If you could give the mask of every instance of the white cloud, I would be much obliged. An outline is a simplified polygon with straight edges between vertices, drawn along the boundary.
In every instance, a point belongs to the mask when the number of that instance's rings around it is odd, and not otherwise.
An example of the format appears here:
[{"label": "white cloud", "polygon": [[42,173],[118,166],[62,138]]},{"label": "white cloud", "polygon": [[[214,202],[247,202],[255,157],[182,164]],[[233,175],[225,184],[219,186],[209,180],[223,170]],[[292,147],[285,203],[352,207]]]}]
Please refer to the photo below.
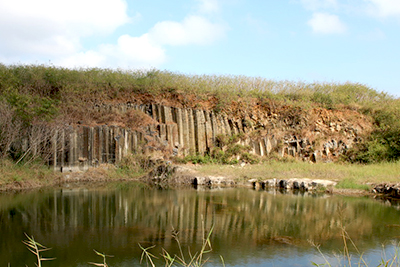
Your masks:
[{"label": "white cloud", "polygon": [[127,7],[125,0],[73,0],[65,1],[43,0],[13,0],[13,1],[0,1],[0,30],[1,34],[0,39],[2,49],[6,49],[16,53],[25,52],[43,54],[49,53],[53,55],[68,53],[75,49],[79,49],[79,38],[95,34],[106,34],[112,32],[118,27],[128,22],[129,18],[126,13]]},{"label": "white cloud", "polygon": [[182,23],[170,21],[165,21],[157,23],[149,32],[144,34],[139,37],[135,37],[128,35],[123,35],[118,39],[117,44],[105,44],[100,46],[96,49],[83,53],[78,53],[54,63],[71,67],[81,66],[92,67],[112,67],[118,64],[118,67],[124,67],[135,68],[144,67],[148,68],[153,67],[158,67],[164,63],[167,59],[166,52],[164,46],[166,45],[177,46],[194,44],[197,45],[206,45],[211,43],[224,34],[224,27],[220,25],[212,23],[203,17],[195,16],[187,16]]},{"label": "white cloud", "polygon": [[79,53],[63,58],[58,61],[54,62],[56,65],[60,65],[70,67],[84,66],[85,67],[101,67],[110,68],[114,67],[127,68],[138,68],[147,67],[145,68],[157,67],[164,63],[166,59],[165,51],[161,46],[154,43],[149,39],[149,35],[146,33],[139,37],[134,37],[127,35],[123,35],[118,38],[117,44],[106,44],[100,45],[97,49]]},{"label": "white cloud", "polygon": [[165,45],[175,46],[190,45],[206,45],[215,41],[219,38],[224,35],[225,27],[213,23],[201,16],[187,16],[181,23],[172,21],[164,21],[158,23],[146,33],[138,37],[131,36],[126,34],[119,37],[116,44],[105,44],[101,45],[95,49],[85,52],[78,52],[60,59],[54,62],[55,64],[70,67],[84,66],[85,67],[104,67],[108,68],[117,66],[124,68],[149,68],[161,66],[167,59]]},{"label": "white cloud", "polygon": [[57,59],[53,62],[51,62],[57,66],[62,66],[70,68],[81,67],[105,67],[105,56],[96,51],[95,51],[89,50],[91,51],[84,52],[80,52],[61,58]]},{"label": "white cloud", "polygon": [[220,24],[216,24],[211,22],[205,18],[200,16],[189,16],[184,19],[182,23],[171,21],[165,21],[157,23],[149,32],[151,38],[157,43],[165,45],[184,45],[193,44],[204,45],[212,43],[219,38],[224,35],[225,30],[224,26]]},{"label": "white cloud", "polygon": [[113,31],[130,20],[126,13],[127,5],[124,0],[71,0],[67,1],[39,0],[32,1],[28,0],[14,0],[12,1],[4,1],[0,2],[0,9],[1,21],[15,22],[29,28],[32,22],[34,27],[40,24],[48,29],[50,27],[57,31],[74,30],[79,36],[95,33],[108,33]]},{"label": "white cloud", "polygon": [[398,0],[366,0],[368,3],[368,11],[371,15],[379,17],[381,17],[400,16],[400,1]]},{"label": "white cloud", "polygon": [[[139,36],[133,36],[126,34],[121,35],[114,43],[99,44],[95,48],[88,50],[83,47],[82,38],[96,36],[106,36],[114,32],[119,27],[133,21],[127,14],[128,7],[126,0],[35,0],[13,0],[11,1],[0,1],[0,57],[3,63],[34,63],[50,61],[57,65],[72,67],[82,66],[87,67],[159,67],[167,60],[166,51],[166,46],[195,45],[205,45],[210,44],[225,34],[225,27],[218,23],[214,23],[203,16],[195,15],[189,15],[180,22],[172,21],[162,21],[156,24],[146,33]],[[217,0],[199,0],[200,4],[197,10],[200,14],[209,15],[219,9]]]},{"label": "white cloud", "polygon": [[342,22],[340,20],[338,16],[326,13],[318,12],[316,12],[308,22],[308,24],[312,29],[314,33],[323,34],[340,34],[346,32],[346,25]]},{"label": "white cloud", "polygon": [[125,67],[132,66],[132,62],[137,67],[144,66],[149,67],[153,67],[158,66],[165,62],[166,58],[165,51],[159,44],[155,43],[149,38],[149,34],[147,33],[139,37],[133,37],[128,35],[124,35],[119,38],[116,46],[107,46],[100,49],[103,53],[110,56],[110,58],[117,57],[120,67]]},{"label": "white cloud", "polygon": [[316,10],[324,9],[328,9],[332,8],[335,9],[338,7],[338,3],[337,0],[300,0],[303,6],[307,9],[315,11]]}]

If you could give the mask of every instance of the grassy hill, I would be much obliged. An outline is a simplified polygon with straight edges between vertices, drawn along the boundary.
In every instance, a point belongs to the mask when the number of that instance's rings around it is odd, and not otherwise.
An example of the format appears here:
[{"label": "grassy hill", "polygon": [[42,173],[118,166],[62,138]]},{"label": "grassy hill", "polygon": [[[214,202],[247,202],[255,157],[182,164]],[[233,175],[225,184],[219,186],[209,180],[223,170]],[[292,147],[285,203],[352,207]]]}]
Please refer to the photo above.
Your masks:
[{"label": "grassy hill", "polygon": [[373,122],[374,128],[371,134],[365,137],[361,143],[348,152],[346,161],[367,163],[399,160],[400,153],[400,100],[394,97],[357,83],[311,83],[287,81],[274,81],[259,77],[203,75],[188,75],[166,71],[152,70],[146,71],[142,70],[70,69],[41,65],[0,65],[0,158],[14,156],[9,145],[31,125],[51,125],[83,123],[101,123],[120,115],[96,113],[90,108],[96,105],[125,102],[159,103],[175,106],[210,110],[229,113],[250,109],[256,103],[269,107],[308,110],[316,107],[332,110],[349,110],[358,112],[369,117]]}]

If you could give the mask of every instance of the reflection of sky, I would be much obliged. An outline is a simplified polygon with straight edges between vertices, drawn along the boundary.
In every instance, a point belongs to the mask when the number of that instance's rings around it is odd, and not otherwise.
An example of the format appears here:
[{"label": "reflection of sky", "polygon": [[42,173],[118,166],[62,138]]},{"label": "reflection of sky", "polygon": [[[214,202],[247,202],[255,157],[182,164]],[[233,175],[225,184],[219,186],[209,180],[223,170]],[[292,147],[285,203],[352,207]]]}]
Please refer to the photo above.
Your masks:
[{"label": "reflection of sky", "polygon": [[[332,266],[366,266],[362,264],[365,262],[367,266],[379,266],[377,265],[383,261],[392,260],[396,252],[396,246],[391,245],[389,246],[385,246],[385,249],[372,249],[362,254],[362,259],[360,259],[360,255],[354,254],[351,255],[351,265],[349,265],[348,260],[343,257],[343,254],[333,253],[327,253],[322,256],[316,249],[312,249],[305,252],[300,252],[295,249],[287,249],[271,258],[264,255],[263,251],[255,251],[253,254],[237,260],[234,263],[224,262],[226,267],[240,267],[244,266],[249,267],[261,267],[270,266],[274,267],[301,266],[312,266],[313,263],[323,266],[323,264],[329,263]],[[131,260],[132,259],[123,261],[117,263],[117,266],[124,267],[139,266],[139,259]],[[222,266],[222,261],[217,255],[213,255],[206,266],[214,267],[218,267]],[[108,263],[116,263],[111,258]],[[144,260],[140,266],[146,266],[145,261]],[[156,266],[163,266],[162,261],[159,261],[160,265]],[[78,265],[78,267],[85,266],[87,265]]]},{"label": "reflection of sky", "polygon": [[[348,263],[348,259],[344,258],[343,251],[329,253],[325,253],[322,255],[314,248],[306,251],[300,252],[295,249],[287,249],[282,251],[271,258],[266,258],[262,251],[255,252],[255,253],[237,261],[233,264],[225,263],[225,266],[234,267],[244,266],[251,267],[274,266],[280,266],[284,267],[289,266],[310,266],[314,263],[322,266],[328,263],[333,266],[377,266],[384,260],[385,261],[392,260],[396,252],[396,245],[388,245],[383,248],[372,249],[365,252],[359,252],[362,254],[351,254],[351,265]],[[215,263],[210,264],[209,266],[221,266],[221,265],[216,258]],[[363,264],[365,261],[366,265]]]}]

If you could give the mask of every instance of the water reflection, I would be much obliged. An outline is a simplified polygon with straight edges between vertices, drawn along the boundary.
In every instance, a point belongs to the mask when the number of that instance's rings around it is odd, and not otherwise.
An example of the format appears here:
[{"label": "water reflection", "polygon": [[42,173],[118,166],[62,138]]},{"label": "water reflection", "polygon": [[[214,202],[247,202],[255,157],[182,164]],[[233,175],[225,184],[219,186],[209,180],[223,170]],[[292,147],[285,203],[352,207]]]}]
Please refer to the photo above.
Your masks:
[{"label": "water reflection", "polygon": [[[92,249],[116,256],[110,259],[110,266],[137,266],[141,252],[138,243],[145,247],[153,245],[158,245],[152,252],[158,254],[162,246],[172,253],[178,250],[176,243],[172,237],[172,230],[179,231],[179,239],[184,247],[190,247],[193,253],[202,243],[203,229],[209,230],[214,227],[211,240],[215,256],[223,255],[227,266],[260,265],[268,264],[278,266],[296,265],[300,266],[311,265],[311,260],[319,257],[308,241],[311,240],[322,245],[323,252],[328,254],[343,247],[340,228],[342,224],[360,250],[367,252],[380,248],[381,243],[397,238],[400,233],[399,210],[392,206],[367,198],[359,198],[332,196],[318,197],[241,189],[207,190],[184,189],[180,190],[159,190],[136,184],[126,184],[117,188],[81,188],[50,190],[12,195],[0,195],[0,266],[7,266],[7,262],[14,266],[33,265],[35,259],[22,244],[25,232],[34,236],[36,240],[52,248],[46,255],[58,258],[53,262],[46,262],[46,266],[90,266],[86,262],[99,260]],[[218,256],[212,260],[218,263]]]}]

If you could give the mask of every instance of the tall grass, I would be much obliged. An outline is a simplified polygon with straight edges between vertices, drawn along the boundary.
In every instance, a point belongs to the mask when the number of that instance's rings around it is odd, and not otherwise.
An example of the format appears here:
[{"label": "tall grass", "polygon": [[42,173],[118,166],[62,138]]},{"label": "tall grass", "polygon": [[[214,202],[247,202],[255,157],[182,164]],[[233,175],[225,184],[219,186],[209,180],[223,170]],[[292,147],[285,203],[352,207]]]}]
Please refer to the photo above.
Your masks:
[{"label": "tall grass", "polygon": [[[311,240],[309,240],[310,244],[315,247],[325,263],[319,264],[311,260],[311,265],[316,266],[371,266],[364,257],[364,254],[358,248],[344,227],[342,226],[340,229],[343,242],[343,250],[336,257],[337,263],[335,264],[325,256],[321,249],[321,245],[315,243]],[[185,256],[177,236],[174,237],[178,244],[180,255],[172,255],[164,249],[161,255],[163,261],[162,265],[170,267],[174,266],[191,267],[199,267],[204,266],[208,262],[208,258],[204,258],[206,254],[210,253],[212,251],[210,239],[212,228],[206,237],[204,236],[202,245],[200,251],[191,254],[189,250],[189,256],[185,258]],[[55,258],[47,258],[42,256],[43,252],[52,249],[38,243],[33,237],[26,235],[27,240],[23,241],[29,251],[35,256],[37,261],[36,266],[41,267],[43,262],[48,261],[55,260]],[[399,244],[396,244],[395,252],[393,256],[387,257],[386,252],[383,248],[383,250],[381,259],[377,266],[383,266],[387,267],[400,265],[399,256]],[[157,266],[154,261],[157,257],[149,251],[156,246],[152,246],[145,248],[139,245],[143,252],[140,261],[141,264],[145,259],[147,266],[155,267]],[[111,255],[107,255],[94,250],[95,253],[102,258],[102,262],[98,263],[90,262],[88,263],[95,266],[107,267],[111,266],[107,262],[107,257],[114,257]],[[353,259],[349,249],[354,249],[359,259]],[[220,266],[225,266],[224,260],[222,256],[220,256],[221,262]]]},{"label": "tall grass", "polygon": [[[179,255],[169,253],[167,250],[163,249],[161,256],[164,261],[163,265],[170,267],[174,266],[191,267],[200,267],[205,265],[209,259],[205,256],[212,251],[212,248],[210,239],[213,231],[213,227],[206,234],[204,227],[204,222],[203,225],[203,241],[200,250],[195,252],[188,251],[188,255],[185,255],[178,237],[179,232],[175,231],[173,233],[173,237],[178,245],[179,251]],[[23,243],[32,254],[35,255],[37,261],[36,266],[41,267],[44,261],[48,261],[55,260],[55,258],[47,258],[42,256],[43,252],[47,251],[51,249],[37,242],[34,238],[25,234],[27,238]],[[158,258],[149,251],[156,246],[152,246],[145,248],[139,244],[139,246],[142,250],[142,254],[140,262],[141,264],[144,259],[147,264],[153,267],[156,267],[154,260]],[[114,256],[108,255],[94,250],[95,254],[102,258],[102,262],[98,263],[94,262],[89,262],[91,265],[104,267],[108,267],[107,258]],[[224,266],[224,261],[221,255],[221,266]]]},{"label": "tall grass", "polygon": [[[173,237],[178,245],[179,251],[179,255],[173,255],[164,249],[161,255],[164,261],[164,266],[171,266],[194,267],[199,267],[203,266],[208,262],[208,258],[205,258],[206,254],[212,252],[212,248],[210,240],[211,235],[213,231],[213,228],[211,228],[207,235],[204,230],[204,223],[203,225],[203,240],[201,248],[198,252],[192,253],[189,249],[189,255],[185,256],[180,242],[178,236],[178,232],[173,232]],[[141,262],[145,259],[148,264],[153,267],[157,267],[153,260],[158,257],[149,252],[150,249],[154,248],[154,246],[143,248],[139,243],[140,248],[142,249],[142,253]],[[224,265],[223,257],[221,257],[222,264]]]},{"label": "tall grass", "polygon": [[211,95],[218,97],[229,97],[229,101],[239,97],[254,97],[288,101],[317,103],[329,107],[333,107],[337,105],[364,105],[394,99],[387,94],[378,92],[365,85],[354,83],[307,83],[299,81],[277,81],[259,77],[251,77],[239,75],[188,75],[166,71],[152,70],[117,70],[93,68],[89,69],[71,69],[42,65],[6,65],[0,64],[0,93],[16,90],[21,93],[36,95],[53,99],[68,97],[73,99],[78,93],[89,99],[95,99],[99,100],[123,97],[130,93],[146,93],[150,94],[173,93],[195,94],[204,97]]},{"label": "tall grass", "polygon": [[[317,249],[318,253],[320,254],[324,261],[324,263],[319,264],[312,262],[312,266],[349,266],[347,267],[356,266],[366,266],[364,267],[372,266],[385,267],[400,266],[399,255],[399,243],[394,244],[395,246],[395,251],[393,256],[387,257],[385,249],[383,246],[382,254],[380,262],[371,264],[366,260],[363,252],[359,250],[357,246],[351,238],[349,234],[343,226],[340,227],[340,232],[343,242],[343,249],[336,257],[337,263],[333,265],[332,261],[328,260],[327,258],[321,250],[319,244],[315,244],[312,240],[309,240],[310,244]],[[350,253],[350,249],[353,249],[358,257],[359,258],[354,259]]]}]

